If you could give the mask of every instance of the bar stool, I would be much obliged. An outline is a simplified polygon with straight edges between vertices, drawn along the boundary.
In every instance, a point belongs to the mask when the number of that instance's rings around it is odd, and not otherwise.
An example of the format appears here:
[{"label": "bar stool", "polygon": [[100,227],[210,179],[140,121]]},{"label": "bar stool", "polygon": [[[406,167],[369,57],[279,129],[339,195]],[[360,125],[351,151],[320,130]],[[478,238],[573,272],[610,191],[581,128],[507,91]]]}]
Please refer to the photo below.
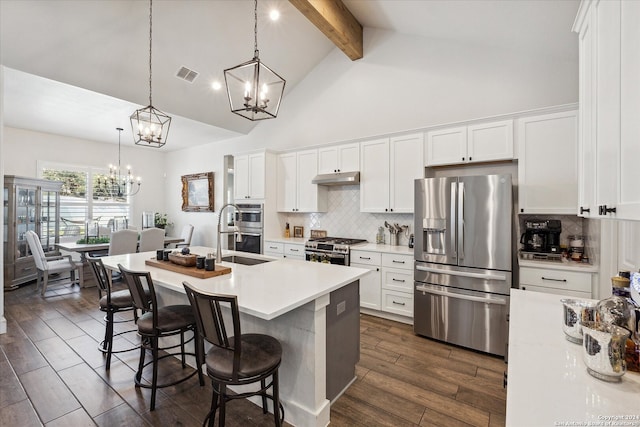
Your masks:
[{"label": "bar stool", "polygon": [[123,334],[136,331],[135,329],[125,331],[114,334],[114,324],[127,322],[131,320],[115,320],[115,314],[120,312],[129,311],[133,311],[133,322],[137,322],[137,312],[134,308],[130,291],[126,289],[118,291],[112,291],[109,275],[101,259],[96,257],[87,256],[86,258],[90,264],[98,288],[99,300],[99,307],[101,311],[105,312],[105,335],[103,340],[99,345],[99,350],[107,354],[106,365],[106,370],[110,370],[111,354],[126,352],[138,349],[137,345],[129,348],[113,351],[113,338]]},{"label": "bar stool", "polygon": [[[118,264],[122,276],[130,291],[134,308],[141,310],[142,314],[137,322],[138,330],[141,340],[139,365],[135,377],[135,386],[152,389],[150,410],[155,410],[156,389],[172,386],[185,381],[198,373],[200,386],[204,386],[204,380],[202,372],[202,341],[199,337],[193,312],[189,305],[174,305],[159,307],[150,272],[145,271],[139,272],[129,270]],[[186,368],[186,355],[195,356],[197,365],[194,371],[174,381],[158,384],[158,364],[163,359],[177,355],[181,357],[182,369]],[[180,335],[180,344],[160,347],[159,339]],[[151,363],[153,372],[151,384],[146,384],[142,382],[143,369]],[[185,345],[191,341],[195,342],[195,349],[193,353],[185,351]],[[145,363],[147,349],[151,351],[152,357],[151,361]],[[185,342],[185,334],[189,330],[193,335],[189,340]],[[180,352],[166,352],[180,346]],[[147,293],[144,291],[148,291],[150,299],[146,297]]]},{"label": "bar stool", "polygon": [[[202,425],[208,421],[209,426],[214,426],[216,410],[220,409],[220,427],[225,425],[226,401],[258,395],[262,397],[263,413],[267,414],[267,398],[272,400],[275,425],[279,427],[284,419],[284,409],[279,399],[278,369],[281,362],[282,346],[278,340],[270,336],[262,334],[241,334],[241,329],[237,299],[236,295],[204,294],[198,291],[187,282],[182,282],[190,302],[197,324],[197,330],[201,337],[212,345],[205,358],[208,376],[211,378],[213,389],[211,408]],[[234,394],[227,394],[227,385],[245,385],[260,382],[260,390]],[[231,315],[231,321],[223,319],[223,307],[226,314],[228,307]],[[267,394],[268,388],[272,388],[272,395]],[[265,383],[270,376],[271,383]],[[228,336],[228,332],[233,332],[233,336]]]}]

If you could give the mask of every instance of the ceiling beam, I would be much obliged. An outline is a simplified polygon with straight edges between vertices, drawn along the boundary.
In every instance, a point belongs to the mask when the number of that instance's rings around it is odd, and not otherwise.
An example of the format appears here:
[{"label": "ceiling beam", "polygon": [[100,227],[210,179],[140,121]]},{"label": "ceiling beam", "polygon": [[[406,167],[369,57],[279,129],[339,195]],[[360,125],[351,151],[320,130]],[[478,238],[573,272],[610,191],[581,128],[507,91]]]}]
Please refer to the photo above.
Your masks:
[{"label": "ceiling beam", "polygon": [[342,0],[289,0],[296,8],[352,60],[356,60],[363,57],[363,29],[361,25],[343,3]]}]

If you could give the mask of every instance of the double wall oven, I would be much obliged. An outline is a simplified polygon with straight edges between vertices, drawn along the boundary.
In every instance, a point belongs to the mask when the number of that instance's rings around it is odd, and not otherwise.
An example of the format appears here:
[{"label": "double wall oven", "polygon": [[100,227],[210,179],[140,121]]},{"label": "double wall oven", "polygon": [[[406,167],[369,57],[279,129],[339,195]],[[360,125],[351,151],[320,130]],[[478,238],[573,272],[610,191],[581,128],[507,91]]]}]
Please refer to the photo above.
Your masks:
[{"label": "double wall oven", "polygon": [[263,204],[237,204],[241,211],[235,211],[234,224],[238,230],[237,232],[241,238],[241,242],[234,238],[234,243],[229,246],[238,251],[260,254],[263,253],[264,216]]}]

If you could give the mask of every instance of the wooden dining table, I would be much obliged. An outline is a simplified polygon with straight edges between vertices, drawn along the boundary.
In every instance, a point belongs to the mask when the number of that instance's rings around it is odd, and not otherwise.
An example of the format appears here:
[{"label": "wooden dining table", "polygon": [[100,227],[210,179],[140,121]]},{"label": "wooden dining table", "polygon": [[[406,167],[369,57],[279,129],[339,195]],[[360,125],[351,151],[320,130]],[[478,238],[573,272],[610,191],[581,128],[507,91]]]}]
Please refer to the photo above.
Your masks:
[{"label": "wooden dining table", "polygon": [[[109,243],[99,243],[83,244],[75,242],[61,242],[56,244],[58,249],[70,252],[75,252],[80,254],[80,259],[82,267],[82,271],[79,272],[80,280],[80,286],[84,287],[95,286],[92,273],[88,267],[88,262],[86,259],[87,253],[99,253],[104,251],[105,255],[109,248]],[[185,239],[178,237],[164,236],[164,246],[174,243],[181,243]]]}]

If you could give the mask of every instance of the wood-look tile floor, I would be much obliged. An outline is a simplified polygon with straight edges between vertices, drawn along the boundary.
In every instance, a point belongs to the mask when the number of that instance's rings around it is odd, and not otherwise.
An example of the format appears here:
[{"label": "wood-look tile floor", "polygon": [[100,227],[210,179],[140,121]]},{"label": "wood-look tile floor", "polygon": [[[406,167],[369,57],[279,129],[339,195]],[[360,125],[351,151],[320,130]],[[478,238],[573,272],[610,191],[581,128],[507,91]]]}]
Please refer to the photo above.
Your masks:
[{"label": "wood-look tile floor", "polygon": [[[0,336],[0,426],[163,426],[200,426],[210,406],[211,387],[208,381],[201,388],[195,377],[180,385],[159,390],[155,411],[149,412],[150,390],[133,387],[133,379],[138,357],[137,351],[114,355],[109,373],[104,368],[105,359],[96,347],[104,334],[103,313],[97,309],[97,292],[95,288],[61,287],[50,289],[44,298],[36,292],[32,284],[4,294],[8,332]],[[504,426],[506,391],[501,387],[506,364],[501,359],[415,336],[411,326],[369,316],[361,315],[361,355],[357,370],[357,380],[331,407],[331,426]],[[239,399],[229,404],[226,424],[232,426],[273,426],[273,416],[263,415],[260,407]],[[137,342],[135,332],[116,339],[121,346]],[[120,330],[132,329],[133,323],[118,324]],[[178,362],[164,375],[180,370]]]}]

